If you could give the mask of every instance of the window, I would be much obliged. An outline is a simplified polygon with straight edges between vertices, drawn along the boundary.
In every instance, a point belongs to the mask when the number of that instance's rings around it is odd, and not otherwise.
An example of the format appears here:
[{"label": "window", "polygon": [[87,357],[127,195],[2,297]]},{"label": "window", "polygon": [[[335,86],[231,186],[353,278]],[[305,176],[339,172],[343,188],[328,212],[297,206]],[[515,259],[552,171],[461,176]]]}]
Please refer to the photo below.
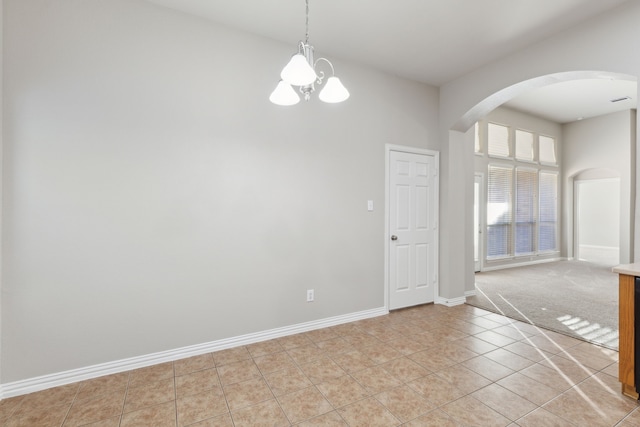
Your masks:
[{"label": "window", "polygon": [[539,135],[539,159],[541,163],[555,165],[557,164],[555,149],[555,139],[547,136]]},{"label": "window", "polygon": [[539,186],[540,190],[539,227],[539,237],[538,250],[542,252],[545,251],[557,251],[557,210],[558,175],[554,172],[540,172],[540,182]]},{"label": "window", "polygon": [[511,238],[512,220],[511,203],[512,191],[513,171],[511,167],[489,166],[488,171],[487,236],[487,258],[493,258],[506,257],[511,255]]},{"label": "window", "polygon": [[482,152],[482,148],[480,140],[480,127],[479,122],[476,122],[474,128],[474,149],[476,154],[481,154]]},{"label": "window", "polygon": [[515,256],[535,253],[536,237],[536,208],[538,171],[536,169],[524,168],[517,168],[516,171],[515,220]]},{"label": "window", "polygon": [[557,172],[541,171],[532,167],[515,167],[504,166],[488,165],[487,218],[487,259],[496,259],[516,256],[533,255],[543,252],[557,251],[557,194],[558,176]]},{"label": "window", "polygon": [[533,139],[533,133],[520,130],[515,130],[515,156],[517,160],[532,162],[534,160]]},{"label": "window", "polygon": [[477,172],[486,172],[486,200],[486,217],[483,222],[486,232],[483,236],[486,250],[483,256],[484,260],[496,265],[519,258],[525,263],[539,256],[547,257],[559,251],[559,233],[560,229],[558,201],[559,185],[559,169],[557,155],[558,145],[557,138],[542,135],[534,129],[530,129],[524,123],[523,128],[481,120],[474,125],[476,154],[488,154],[480,158],[475,158]]},{"label": "window", "polygon": [[492,156],[503,157],[509,157],[510,153],[509,144],[509,131],[508,127],[492,123],[488,123],[488,145],[488,154]]}]

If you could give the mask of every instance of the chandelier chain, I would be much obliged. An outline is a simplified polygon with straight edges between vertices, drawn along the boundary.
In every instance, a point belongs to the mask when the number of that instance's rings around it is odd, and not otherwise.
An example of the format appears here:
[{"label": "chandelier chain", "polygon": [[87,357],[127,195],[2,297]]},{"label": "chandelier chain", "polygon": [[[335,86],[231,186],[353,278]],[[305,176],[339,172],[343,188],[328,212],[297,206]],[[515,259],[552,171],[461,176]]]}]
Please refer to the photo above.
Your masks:
[{"label": "chandelier chain", "polygon": [[309,40],[309,0],[305,0],[306,4],[306,36],[305,43],[308,44]]}]

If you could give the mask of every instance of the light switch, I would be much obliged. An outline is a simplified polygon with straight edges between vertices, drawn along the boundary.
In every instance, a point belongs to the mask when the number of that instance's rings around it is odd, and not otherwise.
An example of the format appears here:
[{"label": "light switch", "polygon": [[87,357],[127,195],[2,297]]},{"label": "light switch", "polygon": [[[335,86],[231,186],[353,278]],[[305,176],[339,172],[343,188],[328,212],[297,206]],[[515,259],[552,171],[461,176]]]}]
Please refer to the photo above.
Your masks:
[{"label": "light switch", "polygon": [[367,203],[367,207],[368,211],[373,211],[373,200],[368,200]]}]

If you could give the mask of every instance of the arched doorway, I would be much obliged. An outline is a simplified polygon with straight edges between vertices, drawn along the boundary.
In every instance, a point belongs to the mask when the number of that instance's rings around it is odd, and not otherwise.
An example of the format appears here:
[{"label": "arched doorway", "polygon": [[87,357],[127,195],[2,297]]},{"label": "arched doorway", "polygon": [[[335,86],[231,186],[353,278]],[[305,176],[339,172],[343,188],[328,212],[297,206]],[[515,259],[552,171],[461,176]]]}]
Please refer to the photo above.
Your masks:
[{"label": "arched doorway", "polygon": [[[628,115],[627,120],[628,126],[626,130],[626,151],[622,159],[621,171],[614,169],[612,173],[618,177],[619,188],[617,192],[625,202],[617,202],[618,208],[614,214],[619,216],[620,221],[619,232],[615,232],[620,238],[620,246],[624,246],[622,252],[624,257],[630,257],[633,251],[633,243],[631,226],[634,215],[634,206],[633,201],[635,197],[632,183],[635,171],[635,162],[627,161],[633,157],[635,142],[635,136],[630,132],[631,124],[635,125],[635,115]],[[589,162],[583,159],[578,160],[567,163],[567,171],[563,170],[559,172],[562,191],[560,192],[559,209],[562,213],[561,234],[562,243],[561,256],[565,259],[575,256],[573,240],[579,237],[571,219],[575,210],[574,205],[574,177],[585,179],[586,175],[575,174],[575,169]],[[458,143],[466,144],[467,156],[473,157],[473,153],[469,153],[473,145],[469,140],[473,138],[474,130],[472,125],[464,131],[450,130],[451,139],[450,144],[457,138]],[[586,158],[601,161],[607,153],[597,152],[593,154],[582,155]],[[586,73],[566,73],[565,77],[599,76],[599,73],[584,72]],[[475,188],[473,175],[462,177],[469,188]],[[465,283],[465,296],[470,297],[474,295],[474,287]],[[467,197],[467,206],[473,206],[474,192],[472,189]],[[472,246],[474,237],[473,232],[467,235],[467,244]],[[484,118],[467,114],[463,119],[480,119]],[[468,262],[464,265],[471,270],[474,266],[474,262]],[[470,110],[483,111],[482,107],[478,104]],[[616,336],[612,337],[607,336],[608,343],[615,342]],[[574,130],[574,140],[582,133]],[[623,78],[636,81],[632,76],[620,76]],[[469,209],[469,217],[473,216],[473,209]],[[501,101],[506,102],[508,97],[502,96]],[[512,88],[499,92],[503,95]],[[538,83],[545,78],[535,79]],[[576,320],[571,315],[569,321]],[[464,273],[466,279],[469,270]],[[455,147],[456,152],[459,152],[459,147]],[[601,333],[603,328],[596,333]],[[582,127],[588,127],[584,123]],[[478,170],[472,171],[477,174]],[[605,160],[604,165],[608,166]],[[570,153],[575,155],[575,151]]]},{"label": "arched doorway", "polygon": [[[449,128],[446,132],[448,143],[442,157],[450,170],[441,181],[441,194],[445,194],[448,199],[445,210],[441,215],[441,231],[447,234],[447,239],[442,239],[441,254],[441,291],[438,303],[453,305],[464,303],[464,297],[474,293],[473,203],[474,173],[473,166],[474,124],[499,106],[527,91],[561,82],[581,79],[612,78],[637,81],[635,76],[628,74],[599,71],[569,71],[544,75],[519,82],[494,92],[466,110]],[[622,226],[627,228],[625,234],[627,241],[621,243],[621,247],[627,247],[627,259],[633,259],[634,232],[632,227],[635,210],[632,177],[628,183],[621,183],[623,196],[629,208]],[[567,240],[573,236],[562,235],[563,257],[567,254]],[[565,192],[564,196],[572,194],[573,190]],[[635,161],[630,165],[635,172]],[[562,210],[564,216],[567,211],[563,205]],[[566,221],[563,216],[563,226]]]}]

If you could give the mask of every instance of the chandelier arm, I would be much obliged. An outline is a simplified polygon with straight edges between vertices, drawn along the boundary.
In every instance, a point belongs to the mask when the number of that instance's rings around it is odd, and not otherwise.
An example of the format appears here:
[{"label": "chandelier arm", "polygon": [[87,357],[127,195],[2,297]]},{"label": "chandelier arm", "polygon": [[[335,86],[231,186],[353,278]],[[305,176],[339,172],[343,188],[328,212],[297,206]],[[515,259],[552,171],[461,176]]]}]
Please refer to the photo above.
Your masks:
[{"label": "chandelier arm", "polygon": [[333,66],[331,62],[327,59],[323,57],[321,57],[316,60],[313,65],[314,71],[315,69],[318,76],[317,84],[321,84],[325,76],[325,75],[324,71],[319,71],[319,73],[316,69],[317,66],[320,61],[324,61],[328,64],[331,69],[332,76],[336,75],[335,74],[335,71]]},{"label": "chandelier arm", "polygon": [[335,71],[333,66],[331,62],[327,59],[323,57],[319,57],[314,63],[313,66],[314,70],[320,61],[324,61],[329,65],[331,69],[332,75],[335,75]]}]

